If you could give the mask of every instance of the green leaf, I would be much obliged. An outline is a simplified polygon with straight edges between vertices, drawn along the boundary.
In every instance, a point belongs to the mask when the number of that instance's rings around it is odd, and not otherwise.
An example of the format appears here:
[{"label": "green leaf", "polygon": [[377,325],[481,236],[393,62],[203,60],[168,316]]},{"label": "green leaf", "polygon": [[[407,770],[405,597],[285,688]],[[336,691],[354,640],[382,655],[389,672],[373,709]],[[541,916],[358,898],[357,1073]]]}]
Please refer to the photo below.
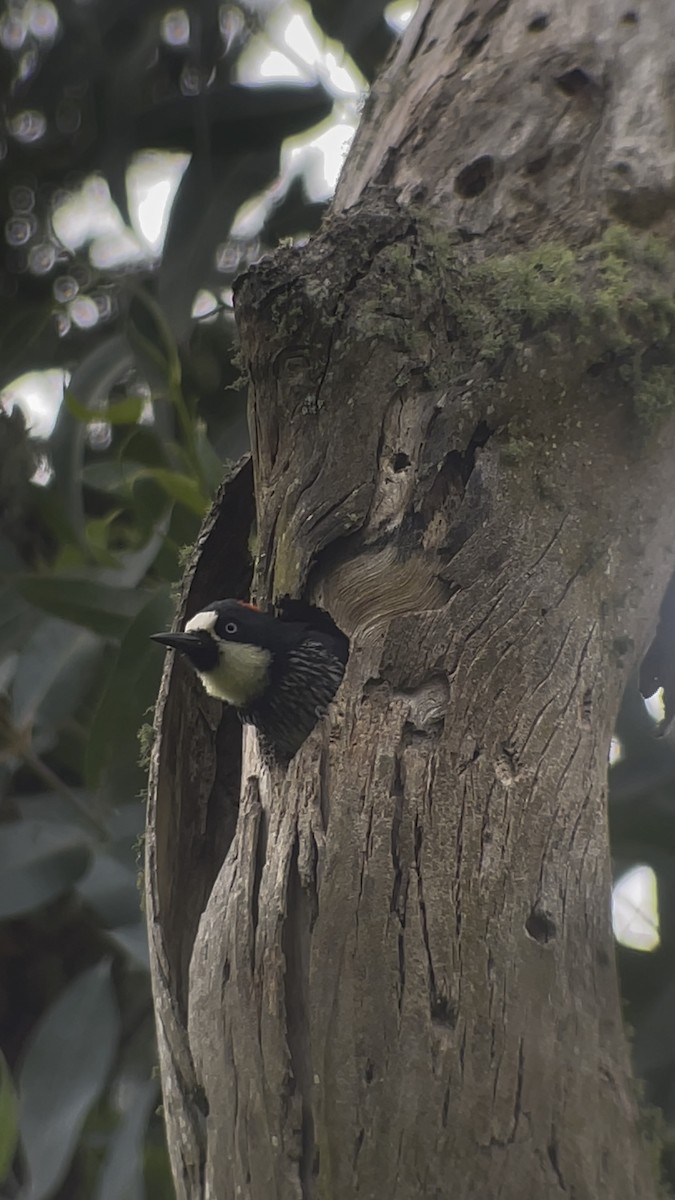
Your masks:
[{"label": "green leaf", "polygon": [[188,509],[201,516],[205,513],[209,503],[208,499],[204,494],[194,479],[187,475],[167,469],[157,468],[155,469],[146,469],[139,473],[137,479],[146,478],[154,481],[173,499],[181,503]]},{"label": "green leaf", "polygon": [[[67,484],[62,479],[63,487],[59,486],[58,477],[46,487],[32,485],[32,502],[36,521],[50,537],[57,550],[56,562],[65,557],[72,558],[76,561],[84,561],[83,549],[78,538],[83,529],[84,515],[82,507],[81,481],[78,467],[75,475]],[[79,560],[73,557],[79,553]]]},{"label": "green leaf", "polygon": [[209,440],[205,423],[201,420],[196,423],[195,438],[195,448],[204,482],[213,495],[223,479],[224,471],[224,466]]},{"label": "green leaf", "polygon": [[162,669],[162,656],[157,654],[157,645],[149,639],[151,634],[166,628],[171,619],[173,606],[167,585],[154,591],[129,627],[120,645],[117,660],[109,676],[90,729],[86,758],[86,778],[93,784],[97,783],[107,765],[113,760],[118,765],[138,761],[137,733],[148,707],[153,703],[156,696]]},{"label": "green leaf", "polygon": [[53,1195],[65,1178],[86,1116],[104,1089],[115,1055],[119,1037],[119,1016],[110,971],[110,961],[105,961],[82,973],[63,991],[34,1028],[18,1078],[20,1136],[26,1160],[28,1182],[20,1194],[20,1200],[44,1200]]},{"label": "green leaf", "polygon": [[127,337],[143,367],[159,370],[168,385],[170,393],[181,388],[181,365],[176,342],[167,323],[164,312],[151,295],[148,289],[142,286],[132,287],[132,297],[128,310]]},{"label": "green leaf", "polygon": [[13,583],[8,583],[0,586],[0,657],[19,649],[33,626],[35,621],[35,611],[29,607],[17,592]]},{"label": "green leaf", "polygon": [[81,422],[90,423],[106,423],[112,425],[135,425],[138,421],[146,401],[140,396],[126,396],[104,407],[91,407],[80,402],[69,390],[65,395],[64,402],[71,415]]},{"label": "green leaf", "polygon": [[119,454],[121,462],[131,462],[135,468],[139,463],[151,467],[160,467],[166,465],[166,445],[170,444],[168,437],[160,442],[158,437],[152,429],[144,426],[138,426],[128,431],[119,449]]},{"label": "green leaf", "polygon": [[130,623],[147,601],[148,592],[137,589],[114,588],[86,579],[70,576],[32,575],[19,579],[19,592],[30,602],[44,611],[75,623],[103,636],[118,640],[123,637]]},{"label": "green leaf", "polygon": [[132,503],[135,511],[136,523],[146,528],[154,526],[166,516],[168,507],[171,503],[162,487],[144,470],[136,473],[133,484]]},{"label": "green leaf", "polygon": [[[281,138],[277,142],[273,136],[254,151],[211,160],[208,193],[204,187],[203,163],[198,155],[194,156],[183,175],[172,207],[159,271],[158,292],[162,310],[179,340],[185,338],[191,326],[191,311],[196,291],[211,275],[214,246],[226,239],[235,214],[248,199],[265,189],[278,173]],[[235,102],[235,92],[231,91],[228,100]],[[271,111],[265,122],[268,128],[272,118]],[[199,220],[194,219],[195,211],[199,211]],[[250,89],[247,100],[252,98]]]},{"label": "green leaf", "polygon": [[117,927],[108,931],[108,936],[127,956],[136,967],[148,972],[150,967],[147,937],[147,928],[145,920],[141,919],[131,924]]},{"label": "green leaf", "polygon": [[169,514],[159,523],[147,541],[137,550],[117,554],[117,567],[102,571],[99,576],[100,580],[113,587],[132,587],[138,584],[156,560],[162,549],[166,536],[166,532],[169,522]]},{"label": "green leaf", "polygon": [[158,1092],[157,1084],[152,1080],[139,1085],[134,1098],[113,1137],[99,1177],[95,1200],[145,1200],[143,1143],[146,1129]]},{"label": "green leaf", "polygon": [[35,820],[23,820],[3,823],[0,827],[0,920],[6,920],[42,907],[64,893],[84,874],[91,860],[90,842],[83,830],[70,824],[61,825]]},{"label": "green leaf", "polygon": [[98,561],[107,566],[115,566],[118,562],[109,547],[109,543],[113,528],[119,517],[124,513],[123,509],[116,508],[103,517],[91,518],[87,521],[85,533],[87,542]]},{"label": "green leaf", "polygon": [[14,677],[12,691],[12,714],[15,724],[20,727],[30,724],[58,724],[75,710],[92,682],[104,645],[100,638],[76,625],[52,617],[40,621],[21,652]]},{"label": "green leaf", "polygon": [[21,560],[13,544],[4,536],[0,533],[0,574],[4,575],[18,572],[22,566]]},{"label": "green leaf", "polygon": [[130,459],[122,460],[109,459],[104,461],[89,464],[83,468],[82,475],[83,482],[89,487],[102,492],[111,493],[129,492],[131,486],[142,465]]},{"label": "green leaf", "polygon": [[92,793],[82,788],[71,787],[66,795],[60,795],[53,792],[32,792],[29,796],[15,797],[14,803],[18,813],[24,820],[43,822],[49,824],[73,826],[87,834],[91,834],[91,823],[84,814],[90,810],[95,821],[100,817]]},{"label": "green leaf", "polygon": [[16,1095],[10,1071],[1,1050],[0,1052],[0,1183],[4,1180],[9,1172],[14,1158],[18,1139],[18,1108]]},{"label": "green leaf", "polygon": [[[60,494],[75,540],[84,547],[85,510],[81,474],[87,452],[87,432],[84,421],[75,419],[67,404],[63,404],[49,443],[49,453],[54,471],[53,485],[49,490]],[[102,411],[109,407],[108,399],[112,388],[125,377],[134,364],[133,354],[123,334],[114,334],[98,344],[76,364],[70,382],[69,391],[72,397],[87,397],[89,407],[85,411],[95,414],[93,419],[100,420]]]},{"label": "green leaf", "polygon": [[19,659],[19,653],[8,651],[0,660],[0,695],[7,696],[14,678]]},{"label": "green leaf", "polygon": [[89,871],[80,881],[77,888],[78,893],[104,926],[109,927],[129,924],[138,919],[140,901],[137,884],[137,868],[124,864],[110,854],[104,853],[97,853],[92,860]]}]

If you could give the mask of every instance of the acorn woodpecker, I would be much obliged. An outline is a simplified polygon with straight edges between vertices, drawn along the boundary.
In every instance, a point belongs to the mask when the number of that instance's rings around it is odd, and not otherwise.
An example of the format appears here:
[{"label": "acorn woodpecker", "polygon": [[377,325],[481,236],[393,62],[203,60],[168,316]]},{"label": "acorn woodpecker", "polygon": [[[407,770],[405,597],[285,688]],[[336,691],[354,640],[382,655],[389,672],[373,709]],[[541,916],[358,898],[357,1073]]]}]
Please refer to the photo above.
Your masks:
[{"label": "acorn woodpecker", "polygon": [[184,654],[199,676],[208,694],[232,705],[243,722],[256,726],[263,739],[280,758],[291,758],[326,711],[342,680],[348,655],[348,640],[325,614],[317,614],[317,622],[326,628],[315,628],[310,620],[289,620],[267,614],[251,604],[232,599],[213,602],[189,620],[183,633],[163,633],[152,635],[153,639]]}]

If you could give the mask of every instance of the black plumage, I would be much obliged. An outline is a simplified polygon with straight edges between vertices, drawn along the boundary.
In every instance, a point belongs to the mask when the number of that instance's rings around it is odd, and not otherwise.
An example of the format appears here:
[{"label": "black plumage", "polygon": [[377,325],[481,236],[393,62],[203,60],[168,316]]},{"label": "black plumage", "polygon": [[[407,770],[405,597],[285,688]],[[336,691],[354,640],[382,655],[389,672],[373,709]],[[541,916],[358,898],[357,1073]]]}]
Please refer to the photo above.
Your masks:
[{"label": "black plumage", "polygon": [[297,642],[275,653],[272,661],[270,687],[248,711],[238,710],[242,722],[253,724],[280,755],[292,757],[318,721],[326,712],[343,678],[346,663],[336,653],[337,647],[324,635],[307,630]]}]

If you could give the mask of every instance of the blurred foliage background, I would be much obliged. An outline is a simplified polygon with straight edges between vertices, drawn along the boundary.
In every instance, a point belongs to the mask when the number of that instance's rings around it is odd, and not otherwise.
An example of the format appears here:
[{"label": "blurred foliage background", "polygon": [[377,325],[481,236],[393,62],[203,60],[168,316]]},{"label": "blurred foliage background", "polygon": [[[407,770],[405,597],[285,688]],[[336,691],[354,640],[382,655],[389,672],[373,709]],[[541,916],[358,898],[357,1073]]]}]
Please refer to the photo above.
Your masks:
[{"label": "blurred foliage background", "polygon": [[[321,218],[367,89],[414,7],[375,0],[315,0],[309,3],[191,1],[174,8],[147,0],[6,0],[0,18],[0,225],[0,817],[0,1196],[9,1200],[162,1200],[173,1195],[161,1122],[145,929],[138,888],[149,721],[163,660],[147,636],[171,622],[174,589],[225,465],[247,449],[245,401],[236,360],[230,284],[247,264],[288,237],[301,244]],[[617,878],[632,870],[630,887],[617,888],[615,929],[644,949],[619,945],[620,968],[638,1071],[670,1123],[675,1116],[675,942],[669,894],[675,889],[675,747],[653,736],[655,715],[631,687],[620,716],[610,772],[613,839]]]}]

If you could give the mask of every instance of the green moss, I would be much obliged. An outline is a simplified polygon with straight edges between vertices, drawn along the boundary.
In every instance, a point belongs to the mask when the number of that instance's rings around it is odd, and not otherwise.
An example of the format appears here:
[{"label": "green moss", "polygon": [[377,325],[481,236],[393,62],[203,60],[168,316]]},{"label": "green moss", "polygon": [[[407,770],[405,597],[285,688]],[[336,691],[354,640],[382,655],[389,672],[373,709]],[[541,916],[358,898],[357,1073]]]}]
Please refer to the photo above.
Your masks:
[{"label": "green moss", "polygon": [[363,337],[387,341],[413,358],[419,357],[419,347],[414,344],[415,340],[423,338],[422,331],[410,322],[408,315],[411,302],[418,310],[420,290],[425,290],[426,283],[414,261],[411,245],[405,241],[385,246],[378,252],[373,268],[373,281],[377,287],[374,295],[364,297],[356,311],[354,321],[357,330]]},{"label": "green moss", "polygon": [[662,420],[675,410],[675,366],[669,365],[654,366],[639,380],[634,397],[635,412],[642,425],[648,430],[659,426]]},{"label": "green moss", "polygon": [[[301,295],[287,288],[274,295],[270,307],[270,313],[273,326],[280,336],[292,341],[299,329],[306,325],[308,317]],[[307,290],[307,295],[314,305],[319,306],[330,296],[330,288],[327,281],[316,281]]]},{"label": "green moss", "polygon": [[636,234],[621,226],[609,226],[597,246],[588,249],[589,261],[597,260],[598,281],[591,298],[591,317],[600,322],[611,349],[618,351],[650,342],[661,343],[672,340],[675,323],[675,303],[659,281],[672,264],[672,254],[665,241],[652,235]]},{"label": "green moss", "polygon": [[[363,340],[388,342],[402,358],[396,384],[415,383],[441,392],[462,379],[493,387],[497,399],[516,371],[522,383],[524,409],[539,396],[556,394],[546,358],[578,351],[580,373],[594,368],[634,400],[634,415],[641,428],[653,428],[673,408],[671,368],[675,369],[675,302],[667,288],[675,269],[675,247],[649,233],[614,223],[593,243],[573,248],[554,241],[477,261],[477,247],[436,226],[420,211],[412,212],[413,221],[398,241],[377,249],[359,287],[360,302],[348,312],[353,329]],[[286,327],[302,319],[302,305],[284,295],[277,298],[278,318]],[[515,437],[504,448],[514,461],[532,450],[526,441]],[[313,412],[313,397],[307,396],[302,411]]]},{"label": "green moss", "polygon": [[238,345],[231,355],[231,364],[235,374],[227,390],[233,391],[246,390],[250,382],[250,374],[248,362],[243,353],[241,346]]},{"label": "green moss", "polygon": [[428,246],[433,262],[426,274],[437,290],[440,281],[445,307],[457,331],[453,341],[455,358],[460,344],[465,341],[471,348],[472,360],[484,363],[487,367],[522,349],[523,341],[539,333],[554,349],[561,337],[551,326],[572,320],[582,327],[586,304],[579,277],[579,264],[574,252],[562,244],[551,244],[478,262],[471,261],[452,236],[434,231],[428,237]]},{"label": "green moss", "polygon": [[145,912],[145,848],[146,834],[144,830],[137,837],[132,847],[134,854],[137,869],[136,876],[136,886],[141,898],[141,909]]},{"label": "green moss", "polygon": [[659,274],[665,277],[668,273],[668,266],[670,258],[670,250],[668,242],[664,239],[652,234],[648,237],[642,239],[641,248],[641,258],[644,264]]},{"label": "green moss", "polygon": [[611,224],[604,232],[599,243],[602,254],[620,262],[644,265],[664,275],[671,253],[668,241],[650,233],[636,233],[627,226],[619,224]]},{"label": "green moss", "polygon": [[186,544],[178,548],[177,555],[178,563],[181,571],[184,572],[190,562],[194,548],[194,544]]},{"label": "green moss", "polygon": [[139,751],[139,765],[146,770],[149,768],[151,755],[155,737],[155,731],[153,725],[148,723],[143,723],[138,731]]},{"label": "green moss", "polygon": [[531,323],[533,329],[540,329],[559,317],[580,316],[583,310],[583,300],[578,283],[576,258],[572,251],[562,246],[553,244],[539,247],[534,250],[487,260],[475,265],[471,273],[475,282],[486,289],[492,303],[501,314]]},{"label": "green moss", "polygon": [[[635,233],[623,226],[612,225],[597,242],[575,250],[556,242],[478,262],[460,261],[461,250],[453,240],[436,233],[432,238],[433,254],[440,258],[440,274],[448,284],[443,298],[458,328],[452,355],[456,361],[463,342],[494,376],[508,358],[522,362],[525,346],[539,341],[557,352],[564,343],[562,328],[584,354],[597,347],[597,367],[615,370],[633,391],[635,414],[641,426],[652,428],[674,408],[675,330],[675,301],[665,287],[675,268],[675,253],[668,243],[647,233]],[[646,354],[662,363],[646,372],[643,361]],[[506,452],[516,456],[529,448],[518,446],[517,439]]]},{"label": "green moss", "polygon": [[549,343],[555,339],[554,325],[568,320],[575,328],[577,340],[588,345],[592,337],[616,353],[649,341],[672,341],[675,324],[675,303],[653,276],[662,274],[672,256],[660,239],[657,245],[644,235],[637,236],[620,227],[611,227],[599,242],[575,252],[559,244],[544,245],[529,251],[486,260],[469,268],[469,279],[483,294],[471,298],[467,313],[470,324],[483,326],[481,354],[490,358],[526,337],[543,330]]},{"label": "green moss", "polygon": [[511,436],[504,444],[502,448],[502,458],[505,463],[515,466],[530,457],[535,447],[534,442],[529,438],[522,436]]}]

